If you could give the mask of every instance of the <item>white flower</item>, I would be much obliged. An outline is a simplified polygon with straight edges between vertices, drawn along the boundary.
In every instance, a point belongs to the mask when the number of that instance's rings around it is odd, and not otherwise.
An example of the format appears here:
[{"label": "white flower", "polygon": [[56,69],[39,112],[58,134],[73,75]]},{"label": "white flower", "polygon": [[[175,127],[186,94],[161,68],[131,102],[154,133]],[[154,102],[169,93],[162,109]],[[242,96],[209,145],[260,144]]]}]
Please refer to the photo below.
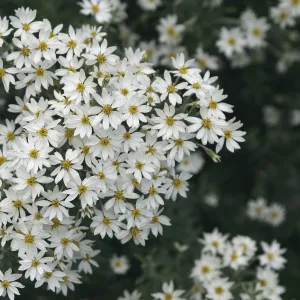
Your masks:
[{"label": "white flower", "polygon": [[283,268],[286,261],[286,259],[282,256],[286,251],[285,249],[281,249],[279,243],[275,241],[273,241],[270,245],[265,242],[261,242],[261,245],[263,249],[264,253],[264,254],[259,256],[259,258],[261,266],[266,266],[271,268],[275,270],[279,270]]},{"label": "white flower", "polygon": [[182,290],[175,290],[173,281],[170,281],[169,284],[165,282],[163,283],[162,288],[162,293],[154,293],[151,295],[154,299],[161,300],[169,299],[176,300],[184,300],[184,298],[181,298],[182,294],[186,291]]},{"label": "white flower", "polygon": [[188,83],[184,82],[176,85],[172,82],[171,74],[167,71],[165,71],[164,74],[164,81],[162,78],[158,77],[153,84],[155,91],[161,93],[161,101],[163,101],[168,97],[169,102],[174,106],[176,106],[176,104],[182,104],[182,99],[180,95],[179,96],[178,91],[186,88]]},{"label": "white flower", "polygon": [[110,265],[115,274],[119,274],[123,275],[126,274],[130,267],[129,261],[128,260],[126,256],[121,256],[113,255],[113,256],[110,260]]},{"label": "white flower", "polygon": [[222,26],[219,39],[216,44],[219,49],[219,51],[223,53],[228,57],[232,57],[233,54],[237,53],[241,53],[243,52],[246,45],[246,40],[242,32],[239,28],[236,28],[228,29]]},{"label": "white flower", "polygon": [[20,259],[21,257],[19,270],[21,271],[25,271],[26,270],[25,274],[25,278],[31,277],[30,278],[31,281],[37,279],[38,281],[45,272],[50,272],[53,270],[46,264],[53,261],[53,257],[44,257],[45,253],[45,252],[42,251],[36,254],[20,254]]},{"label": "white flower", "polygon": [[80,12],[85,15],[93,15],[98,23],[106,23],[110,21],[112,17],[112,7],[109,1],[105,0],[100,1],[98,0],[84,0],[81,2],[79,2],[79,4],[82,8]]},{"label": "white flower", "polygon": [[282,28],[280,29],[285,29],[286,27],[290,27],[294,26],[296,22],[293,15],[293,10],[288,6],[283,5],[279,5],[279,6],[270,8],[270,13],[272,20]]},{"label": "white flower", "polygon": [[192,59],[185,61],[185,58],[183,53],[181,53],[176,55],[176,58],[172,57],[172,60],[174,68],[178,70],[174,71],[171,72],[174,74],[176,75],[174,76],[181,76],[191,75],[192,73],[199,72],[200,70],[196,68],[191,68],[195,65],[195,61],[196,60]]},{"label": "white flower", "polygon": [[0,124],[0,144],[6,144],[9,148],[15,142],[16,136],[20,135],[21,131],[22,133],[22,128],[17,128],[17,130],[15,124],[12,120],[12,122],[6,119],[5,121],[7,126]]},{"label": "white flower", "polygon": [[19,274],[12,274],[12,270],[10,269],[8,269],[4,274],[1,270],[0,273],[0,296],[2,297],[8,296],[10,300],[14,300],[14,294],[19,295],[18,287],[19,288],[24,288],[24,286],[18,282],[15,282],[23,275]]},{"label": "white flower", "polygon": [[92,274],[92,270],[91,265],[96,266],[94,267],[99,267],[98,263],[94,260],[92,259],[100,253],[100,250],[94,250],[85,255],[82,260],[79,264],[78,269],[79,272],[83,272],[82,271],[87,274]]},{"label": "white flower", "polygon": [[233,296],[230,290],[234,283],[233,282],[229,282],[227,278],[218,278],[211,281],[211,282],[206,285],[207,293],[206,297],[209,299],[216,300],[226,300],[233,299]]},{"label": "white flower", "polygon": [[164,209],[162,209],[158,211],[157,210],[153,212],[153,214],[150,226],[151,231],[154,236],[158,236],[158,234],[163,234],[163,229],[162,225],[167,226],[171,226],[171,223],[169,218],[161,214],[163,210]]},{"label": "white flower", "polygon": [[10,28],[9,30],[9,22],[6,17],[1,18],[0,16],[0,47],[2,47],[3,43],[3,37],[8,36],[11,32],[14,29]]},{"label": "white flower", "polygon": [[219,203],[219,199],[216,194],[207,194],[209,195],[205,195],[204,200],[205,204],[206,204],[212,207],[218,207]]},{"label": "white flower", "polygon": [[7,93],[9,92],[9,85],[11,84],[15,84],[15,80],[13,76],[10,74],[13,73],[14,75],[15,71],[14,68],[4,68],[3,63],[3,61],[1,57],[0,58],[0,78],[2,81],[4,88]]},{"label": "white flower", "polygon": [[285,219],[286,210],[284,206],[280,205],[281,204],[274,203],[268,207],[266,214],[266,222],[267,222],[274,226],[279,226]]},{"label": "white flower", "polygon": [[200,152],[196,152],[192,153],[188,156],[184,156],[181,162],[177,165],[176,170],[180,172],[183,172],[191,174],[196,174],[200,172],[204,165],[205,161],[203,157]]},{"label": "white flower", "polygon": [[196,51],[195,58],[196,56],[196,62],[197,62],[200,69],[204,69],[215,70],[219,69],[219,62],[217,57],[215,56],[210,55],[204,51],[202,47],[198,47]]},{"label": "white flower", "polygon": [[123,294],[125,295],[123,296],[118,298],[117,300],[141,300],[141,293],[140,293],[136,290],[135,290],[131,293],[129,293],[126,289]]},{"label": "white flower", "polygon": [[247,256],[248,259],[251,259],[257,251],[256,242],[250,238],[246,236],[237,236],[232,239],[232,241],[233,247],[237,249],[241,249],[244,255]]},{"label": "white flower", "polygon": [[147,11],[155,11],[159,5],[160,6],[162,3],[162,1],[160,0],[138,0],[138,4],[142,7],[141,8]]},{"label": "white flower", "polygon": [[60,288],[61,286],[60,282],[64,279],[62,279],[65,275],[65,273],[58,270],[54,268],[54,263],[49,265],[52,270],[51,272],[47,272],[43,273],[43,275],[40,279],[36,281],[35,286],[35,288],[37,288],[41,286],[45,283],[47,283],[47,288],[55,292],[55,290]]},{"label": "white flower", "polygon": [[250,218],[254,220],[262,220],[265,218],[267,211],[267,207],[266,200],[263,198],[261,197],[256,200],[250,201],[248,202],[247,213]]},{"label": "white flower", "polygon": [[228,244],[227,244],[225,249],[223,255],[224,266],[228,266],[235,270],[247,265],[248,261],[248,259],[245,255],[244,257],[244,253],[243,249],[234,247],[232,245]]},{"label": "white flower", "polygon": [[198,240],[204,246],[203,249],[204,252],[210,252],[215,255],[218,254],[216,253],[222,254],[224,250],[226,245],[226,241],[228,237],[227,235],[224,235],[217,230],[219,229],[214,229],[212,233],[204,233],[203,238]]},{"label": "white flower", "polygon": [[297,0],[281,0],[281,5],[287,7],[291,10],[292,16],[296,17],[299,16],[300,16],[300,2]]}]

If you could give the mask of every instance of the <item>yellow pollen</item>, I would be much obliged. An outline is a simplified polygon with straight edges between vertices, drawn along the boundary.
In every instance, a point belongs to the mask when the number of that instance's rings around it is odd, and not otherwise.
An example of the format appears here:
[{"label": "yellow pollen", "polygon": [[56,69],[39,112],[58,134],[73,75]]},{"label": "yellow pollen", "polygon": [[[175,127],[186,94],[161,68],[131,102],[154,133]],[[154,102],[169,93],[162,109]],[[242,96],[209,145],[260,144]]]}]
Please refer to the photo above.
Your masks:
[{"label": "yellow pollen", "polygon": [[178,147],[182,147],[184,143],[185,142],[181,139],[178,139],[174,141],[176,146]]},{"label": "yellow pollen", "polygon": [[123,191],[119,190],[115,191],[114,197],[115,195],[116,200],[122,200],[124,197]]},{"label": "yellow pollen", "polygon": [[181,179],[177,178],[176,177],[173,181],[173,184],[175,188],[179,188],[180,187],[182,183]]},{"label": "yellow pollen", "polygon": [[84,39],[83,42],[85,45],[89,45],[90,44],[92,39],[88,37]]},{"label": "yellow pollen", "polygon": [[180,67],[179,72],[182,74],[186,74],[188,70],[189,69],[185,66],[181,66],[183,67]]},{"label": "yellow pollen", "polygon": [[183,162],[184,165],[187,166],[191,163],[190,162],[188,159],[185,159]]},{"label": "yellow pollen", "polygon": [[94,38],[96,38],[97,32],[96,31],[92,31],[91,33],[91,37]]},{"label": "yellow pollen", "polygon": [[81,186],[78,186],[78,194],[81,195],[87,192],[87,186],[83,185],[79,185]]},{"label": "yellow pollen", "polygon": [[68,279],[68,276],[63,276],[62,279],[64,282],[68,281],[69,277]]},{"label": "yellow pollen", "polygon": [[129,132],[125,132],[123,136],[124,139],[126,140],[130,140],[131,138],[131,134]]},{"label": "yellow pollen", "polygon": [[30,151],[28,155],[29,155],[30,158],[37,159],[38,157],[38,150],[36,149],[34,149]]},{"label": "yellow pollen", "polygon": [[43,68],[39,67],[38,67],[35,72],[37,76],[42,77],[44,76],[45,70]]},{"label": "yellow pollen", "polygon": [[15,139],[15,135],[14,132],[8,132],[7,135],[7,140],[10,141]]},{"label": "yellow pollen", "polygon": [[120,90],[122,95],[127,96],[129,92],[127,88],[123,88]]},{"label": "yellow pollen", "polygon": [[110,140],[107,138],[101,138],[99,141],[100,145],[104,147],[108,146],[109,144],[110,146]]},{"label": "yellow pollen", "polygon": [[261,31],[260,28],[254,28],[253,31],[253,35],[257,37],[261,35]]},{"label": "yellow pollen", "polygon": [[205,68],[207,64],[205,59],[200,59],[198,62],[198,63],[200,67],[201,68]]},{"label": "yellow pollen", "polygon": [[231,256],[231,261],[236,261],[238,258],[238,256],[236,252],[233,252]]},{"label": "yellow pollen", "polygon": [[274,259],[274,254],[272,253],[267,253],[267,257],[269,261],[273,261]]},{"label": "yellow pollen", "polygon": [[40,261],[36,258],[34,258],[32,262],[32,267],[36,268],[36,267],[40,265]]},{"label": "yellow pollen", "polygon": [[228,129],[229,130],[225,130],[224,133],[224,135],[226,139],[230,139],[232,136],[232,131]]},{"label": "yellow pollen", "polygon": [[126,75],[125,72],[120,71],[120,72],[117,73],[122,77],[124,77]]},{"label": "yellow pollen", "polygon": [[271,217],[274,219],[278,219],[279,217],[279,213],[275,211],[271,213]]},{"label": "yellow pollen", "polygon": [[175,36],[176,33],[174,27],[171,26],[167,28],[167,34],[170,36]]},{"label": "yellow pollen", "polygon": [[68,44],[66,45],[70,48],[73,49],[77,46],[77,42],[74,40],[69,40]]},{"label": "yellow pollen", "polygon": [[170,58],[175,57],[176,53],[174,51],[170,51],[168,54],[169,59]]},{"label": "yellow pollen", "polygon": [[59,228],[57,227],[61,226],[61,222],[56,218],[53,218],[52,221],[53,222],[52,227],[55,228]]},{"label": "yellow pollen", "polygon": [[215,293],[218,295],[222,295],[224,293],[224,289],[220,286],[219,286],[215,288]]},{"label": "yellow pollen", "polygon": [[70,66],[66,69],[68,69],[68,71],[72,72],[76,72],[76,69],[74,67]]},{"label": "yellow pollen", "polygon": [[205,265],[204,267],[203,265],[201,269],[202,273],[206,274],[210,272],[210,268],[209,267]]},{"label": "yellow pollen", "polygon": [[67,246],[69,244],[70,240],[67,238],[63,238],[61,239],[61,243],[63,246]]},{"label": "yellow pollen", "polygon": [[130,229],[130,234],[133,238],[134,237],[138,235],[140,231],[137,227],[134,227]]},{"label": "yellow pollen", "polygon": [[25,47],[21,49],[21,51],[22,55],[27,56],[29,56],[31,52],[27,47]]},{"label": "yellow pollen", "polygon": [[135,218],[140,215],[140,210],[136,208],[136,210],[135,208],[132,212],[133,217]]},{"label": "yellow pollen", "polygon": [[176,90],[174,85],[169,85],[167,89],[168,93],[174,93]]},{"label": "yellow pollen", "polygon": [[89,121],[89,117],[86,115],[84,115],[81,120],[81,123],[85,125],[89,124],[90,122]]},{"label": "yellow pollen", "polygon": [[92,5],[91,9],[94,14],[97,14],[95,13],[99,12],[99,6],[95,4],[93,5]]},{"label": "yellow pollen", "polygon": [[261,286],[264,287],[266,287],[268,284],[269,283],[265,280],[263,279],[259,281]]},{"label": "yellow pollen", "polygon": [[104,105],[102,110],[104,114],[108,115],[112,113],[113,109],[112,109],[111,105],[107,104],[108,105]]},{"label": "yellow pollen", "polygon": [[1,282],[1,286],[4,288],[8,288],[10,286],[10,282],[6,280],[5,280]]},{"label": "yellow pollen", "polygon": [[255,207],[257,208],[255,209],[257,214],[261,214],[263,212],[264,208],[261,206],[257,206],[259,207]]},{"label": "yellow pollen", "polygon": [[13,202],[13,206],[18,209],[19,209],[24,206],[23,205],[23,204],[21,200],[17,200],[15,201],[11,201]]},{"label": "yellow pollen", "polygon": [[38,48],[42,51],[46,51],[48,49],[48,45],[44,42],[42,42],[44,41],[40,42]]},{"label": "yellow pollen", "polygon": [[97,60],[99,64],[104,64],[105,63],[107,59],[106,58],[103,54],[98,54],[97,56]]},{"label": "yellow pollen", "polygon": [[203,119],[202,124],[204,128],[210,129],[212,127],[212,123],[211,120],[207,119]]},{"label": "yellow pollen", "polygon": [[285,11],[281,11],[279,16],[281,20],[286,20],[287,16],[287,13]]},{"label": "yellow pollen", "polygon": [[211,99],[209,103],[209,108],[214,109],[218,108],[217,107],[217,101],[216,101],[212,99]]},{"label": "yellow pollen", "polygon": [[133,179],[132,180],[132,184],[134,187],[138,186],[139,183],[138,182],[135,178]]},{"label": "yellow pollen", "polygon": [[3,78],[4,77],[6,73],[4,69],[2,68],[0,68],[0,78]]},{"label": "yellow pollen", "polygon": [[41,212],[40,214],[39,212],[35,214],[34,217],[35,220],[39,220],[43,218],[42,217]]},{"label": "yellow pollen", "polygon": [[22,27],[24,31],[28,31],[30,29],[30,25],[26,23],[25,24],[24,23]]},{"label": "yellow pollen", "polygon": [[51,201],[51,205],[56,208],[60,207],[59,206],[59,201],[56,199]]},{"label": "yellow pollen", "polygon": [[56,34],[55,34],[51,31],[49,35],[49,38],[52,38],[56,36]]},{"label": "yellow pollen", "polygon": [[172,294],[168,293],[165,293],[164,296],[164,300],[172,300],[173,298]]},{"label": "yellow pollen", "polygon": [[44,278],[49,279],[52,277],[53,273],[51,272],[45,272],[44,274]]},{"label": "yellow pollen", "polygon": [[0,156],[0,166],[7,161],[6,157],[2,156]]},{"label": "yellow pollen", "polygon": [[232,46],[234,46],[236,43],[236,39],[234,38],[229,38],[228,43]]},{"label": "yellow pollen", "polygon": [[154,154],[156,153],[156,149],[152,146],[151,145],[147,145],[148,150],[144,153],[147,154],[155,155]]},{"label": "yellow pollen", "polygon": [[71,164],[70,160],[65,160],[61,162],[61,167],[67,170],[70,168]]},{"label": "yellow pollen", "polygon": [[48,132],[47,128],[43,127],[44,128],[39,129],[37,133],[42,137],[44,137],[48,136]]},{"label": "yellow pollen", "polygon": [[69,139],[72,139],[74,136],[75,129],[66,128],[65,133],[65,137]]},{"label": "yellow pollen", "polygon": [[193,83],[192,87],[193,85],[193,88],[198,89],[201,87],[199,83],[198,82],[194,82],[196,83]]},{"label": "yellow pollen", "polygon": [[159,219],[158,216],[154,216],[152,219],[152,223],[158,223]]},{"label": "yellow pollen", "polygon": [[149,190],[150,197],[151,196],[153,196],[157,194],[157,192],[155,188],[153,187],[152,186]]},{"label": "yellow pollen", "polygon": [[111,223],[110,219],[106,217],[104,217],[102,221],[103,224],[108,225]]},{"label": "yellow pollen", "polygon": [[169,126],[173,126],[173,125],[175,121],[172,117],[168,116],[166,118],[166,124]]},{"label": "yellow pollen", "polygon": [[99,171],[98,176],[101,180],[105,179],[105,175],[104,172],[100,172]]},{"label": "yellow pollen", "polygon": [[137,161],[139,162],[136,162],[135,166],[138,170],[142,170],[144,166],[144,163]]},{"label": "yellow pollen", "polygon": [[153,91],[152,86],[148,86],[146,89],[146,93],[147,92],[149,93]]},{"label": "yellow pollen", "polygon": [[138,106],[134,105],[130,105],[129,108],[129,112],[133,115],[137,113],[138,111]]},{"label": "yellow pollen", "polygon": [[88,154],[90,150],[90,146],[84,146],[82,149],[82,153],[85,155],[87,155]]},{"label": "yellow pollen", "polygon": [[36,179],[37,178],[31,177],[27,179],[26,182],[29,186],[34,186],[36,183]]},{"label": "yellow pollen", "polygon": [[34,236],[29,233],[27,235],[26,233],[24,240],[25,244],[33,244],[35,241]]},{"label": "yellow pollen", "polygon": [[292,4],[295,5],[299,4],[299,0],[291,0]]},{"label": "yellow pollen", "polygon": [[80,82],[79,82],[76,87],[76,90],[79,92],[83,92],[85,90],[85,86],[84,83]]},{"label": "yellow pollen", "polygon": [[215,248],[217,248],[219,245],[218,241],[214,241],[210,244]]}]

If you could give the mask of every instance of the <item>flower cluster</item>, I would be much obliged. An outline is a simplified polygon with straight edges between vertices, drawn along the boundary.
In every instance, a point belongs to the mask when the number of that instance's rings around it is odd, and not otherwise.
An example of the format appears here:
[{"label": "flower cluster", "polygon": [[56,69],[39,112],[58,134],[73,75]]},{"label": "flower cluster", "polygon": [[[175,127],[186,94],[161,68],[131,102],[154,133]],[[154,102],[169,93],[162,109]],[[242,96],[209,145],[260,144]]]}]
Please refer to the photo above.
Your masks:
[{"label": "flower cluster", "polygon": [[261,197],[254,200],[248,202],[247,215],[253,220],[257,220],[273,226],[276,227],[280,225],[284,222],[286,213],[286,211],[285,207],[277,203],[273,203],[269,205],[267,205],[267,201],[263,198]]},{"label": "flower cluster", "polygon": [[[156,236],[163,233],[163,226],[171,226],[170,219],[162,214],[165,202],[169,199],[176,200],[178,196],[187,197],[188,181],[202,166],[201,156],[196,155],[194,159],[197,163],[190,167],[185,162],[187,157],[200,146],[208,153],[215,153],[204,145],[215,145],[219,152],[224,144],[230,152],[240,148],[237,142],[243,142],[245,132],[239,130],[242,124],[233,118],[228,121],[226,115],[233,112],[232,106],[223,102],[227,97],[216,83],[218,77],[211,77],[209,71],[201,76],[201,69],[194,67],[194,60],[186,61],[183,54],[178,54],[173,60],[173,70],[164,70],[162,78],[158,75],[151,64],[144,60],[146,51],[127,49],[123,58],[116,54],[117,47],[109,45],[101,28],[86,26],[76,29],[69,25],[67,32],[62,32],[62,25],[53,28],[48,20],[35,21],[36,11],[23,7],[16,10],[14,16],[9,17],[11,29],[6,18],[1,19],[0,27],[6,30],[5,42],[0,60],[0,77],[6,91],[10,91],[12,86],[24,93],[24,98],[16,97],[16,104],[9,105],[9,112],[17,114],[16,119],[1,126],[0,143],[3,147],[0,158],[0,185],[3,192],[0,203],[1,244],[4,248],[9,242],[11,250],[17,253],[21,271],[38,287],[45,285],[52,291],[65,294],[81,281],[79,273],[92,273],[91,265],[98,266],[94,258],[101,250],[93,250],[93,241],[86,236],[90,230],[96,235],[117,239],[124,243],[133,240],[135,244],[144,245],[150,234]],[[84,5],[100,3],[99,17],[101,8],[106,1],[84,1]],[[9,290],[10,285],[5,286],[3,293]],[[11,42],[7,37],[12,34]]]},{"label": "flower cluster", "polygon": [[[273,240],[271,244],[262,241],[260,245],[261,250],[258,254],[258,244],[248,236],[237,235],[230,240],[228,235],[224,235],[216,229],[210,233],[204,233],[203,238],[198,239],[202,246],[200,258],[195,260],[190,275],[193,281],[193,287],[188,291],[181,289],[176,289],[173,281],[163,283],[162,288],[162,292],[152,294],[153,299],[158,300],[172,299],[173,300],[184,300],[188,299],[193,300],[199,299],[222,300],[239,299],[248,300],[252,299],[265,300],[280,300],[285,288],[279,284],[279,273],[284,267],[286,260],[283,256],[286,250],[281,248],[278,242]],[[142,299],[139,292],[136,290],[131,294],[127,291],[124,292],[124,296],[117,300],[129,300],[133,299],[138,300]],[[182,253],[189,251],[187,246]]]}]

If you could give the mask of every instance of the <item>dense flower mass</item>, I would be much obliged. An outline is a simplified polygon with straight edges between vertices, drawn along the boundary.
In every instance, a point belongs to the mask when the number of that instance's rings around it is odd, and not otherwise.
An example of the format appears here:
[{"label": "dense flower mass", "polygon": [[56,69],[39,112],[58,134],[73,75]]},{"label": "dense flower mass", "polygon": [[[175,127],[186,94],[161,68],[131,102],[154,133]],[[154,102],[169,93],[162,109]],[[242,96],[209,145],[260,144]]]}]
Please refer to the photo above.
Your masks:
[{"label": "dense flower mass", "polygon": [[[22,91],[25,96],[9,106],[9,112],[18,114],[16,119],[1,126],[0,141],[2,148],[0,160],[0,183],[3,194],[0,204],[1,246],[8,246],[17,253],[21,271],[38,287],[45,285],[52,291],[65,294],[81,281],[79,273],[92,273],[91,265],[98,266],[93,259],[100,251],[93,249],[93,241],[87,237],[89,230],[101,237],[117,238],[122,244],[132,240],[136,244],[144,245],[149,236],[163,234],[163,226],[171,226],[170,219],[163,215],[164,206],[169,199],[176,200],[178,196],[187,197],[189,186],[188,180],[204,165],[201,156],[195,154],[192,158],[195,164],[189,166],[189,157],[200,145],[215,160],[219,157],[204,144],[215,145],[218,152],[225,145],[231,153],[240,148],[238,143],[244,141],[245,132],[239,130],[242,124],[234,119],[227,121],[227,114],[233,113],[232,106],[223,102],[227,97],[216,83],[218,77],[211,77],[208,71],[202,75],[194,60],[186,60],[184,54],[179,54],[172,58],[173,69],[164,71],[162,77],[145,58],[146,50],[126,48],[124,57],[117,56],[117,47],[109,45],[101,28],[84,27],[75,29],[70,25],[64,33],[61,25],[53,28],[48,20],[35,21],[36,12],[28,8],[19,8],[10,19],[10,29],[7,18],[0,19],[0,28],[4,28],[5,47],[1,53],[0,64],[0,77],[7,93],[14,88]],[[82,13],[94,15],[99,22],[106,22],[117,8],[116,1],[108,2],[82,1]],[[9,287],[22,285],[9,283],[21,277],[8,271],[3,276],[1,294],[7,294],[12,299],[17,290]],[[165,27],[176,23],[176,18],[171,17],[159,25],[164,40],[179,39],[183,27],[174,25],[176,33],[167,32]],[[119,268],[119,274],[125,270]]]}]

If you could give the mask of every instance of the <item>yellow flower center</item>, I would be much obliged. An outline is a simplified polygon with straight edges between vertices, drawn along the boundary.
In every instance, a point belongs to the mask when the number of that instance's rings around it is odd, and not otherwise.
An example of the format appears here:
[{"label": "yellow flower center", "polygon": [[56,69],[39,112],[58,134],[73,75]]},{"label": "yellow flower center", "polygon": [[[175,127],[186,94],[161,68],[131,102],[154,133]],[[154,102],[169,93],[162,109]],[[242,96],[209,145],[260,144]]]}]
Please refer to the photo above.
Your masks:
[{"label": "yellow flower center", "polygon": [[125,132],[123,135],[123,138],[126,140],[130,140],[131,138],[131,134],[129,132]]},{"label": "yellow flower center", "polygon": [[127,88],[122,88],[120,91],[122,95],[127,96],[129,92]]},{"label": "yellow flower center", "polygon": [[98,54],[97,56],[97,60],[99,64],[104,64],[105,63],[107,59],[106,58],[103,54]]},{"label": "yellow flower center", "polygon": [[149,190],[150,197],[151,196],[153,196],[157,194],[157,190],[153,187],[152,186]]},{"label": "yellow flower center", "polygon": [[44,137],[48,136],[48,132],[47,128],[43,127],[44,128],[39,129],[37,133],[42,137]]},{"label": "yellow flower center", "polygon": [[149,93],[153,91],[152,86],[148,86],[146,89],[146,93],[147,92]]},{"label": "yellow flower center", "polygon": [[236,261],[238,258],[238,256],[236,252],[233,252],[231,255],[231,261]]},{"label": "yellow flower center", "polygon": [[30,158],[37,159],[38,157],[38,150],[37,149],[33,149],[28,153],[30,154],[28,154]]},{"label": "yellow flower center", "polygon": [[287,16],[287,13],[285,11],[281,11],[279,15],[279,16],[282,21],[286,20]]},{"label": "yellow flower center", "polygon": [[103,224],[108,225],[111,223],[110,219],[106,217],[104,217],[102,221]]},{"label": "yellow flower center", "polygon": [[279,213],[275,211],[271,213],[271,217],[274,219],[278,219],[279,217]]},{"label": "yellow flower center", "polygon": [[112,105],[106,104],[108,105],[104,105],[102,110],[104,114],[109,115],[111,114],[113,110],[111,106]]},{"label": "yellow flower center", "polygon": [[172,300],[173,298],[172,294],[168,293],[165,293],[164,296],[164,300]]},{"label": "yellow flower center", "polygon": [[269,283],[265,280],[263,279],[259,281],[261,286],[264,287],[266,287],[268,284]]},{"label": "yellow flower center", "polygon": [[115,191],[114,197],[115,195],[116,200],[122,200],[124,197],[123,191],[119,190]]},{"label": "yellow flower center", "polygon": [[53,218],[52,221],[53,225],[52,223],[52,228],[59,228],[57,227],[61,226],[61,222],[56,218]]},{"label": "yellow flower center", "polygon": [[224,289],[220,286],[219,286],[215,288],[215,293],[218,295],[222,295],[224,293]]},{"label": "yellow flower center", "polygon": [[168,93],[174,93],[176,90],[174,85],[169,85],[167,89]]},{"label": "yellow flower center", "polygon": [[68,69],[68,71],[72,72],[76,72],[76,69],[74,67],[70,66],[66,69]]},{"label": "yellow flower center", "polygon": [[94,14],[97,14],[95,13],[99,12],[99,6],[95,4],[93,5],[92,5],[91,9]]},{"label": "yellow flower center", "polygon": [[140,210],[136,208],[132,211],[133,218],[134,217],[135,218],[140,215]]},{"label": "yellow flower center", "polygon": [[175,121],[171,116],[167,116],[166,119],[166,124],[169,126],[173,126],[173,125]]},{"label": "yellow flower center", "polygon": [[71,164],[70,160],[65,160],[61,162],[61,167],[67,170],[70,168]]},{"label": "yellow flower center", "polygon": [[40,261],[36,258],[34,258],[32,262],[32,267],[36,268],[36,267],[40,265]]},{"label": "yellow flower center", "polygon": [[135,166],[138,170],[142,170],[144,166],[144,163],[137,161],[139,162],[136,162]]},{"label": "yellow flower center", "polygon": [[1,286],[4,288],[8,288],[10,286],[10,282],[6,280],[5,280],[1,282]]},{"label": "yellow flower center", "polygon": [[174,28],[175,27],[171,26],[167,28],[167,34],[172,37],[173,36],[175,36],[175,32],[176,33]]},{"label": "yellow flower center", "polygon": [[257,37],[259,37],[261,34],[261,29],[256,27],[256,28],[253,29],[253,35]]},{"label": "yellow flower center", "polygon": [[60,207],[59,206],[59,201],[56,199],[51,201],[51,205],[56,208]]},{"label": "yellow flower center", "polygon": [[69,40],[68,44],[66,45],[70,48],[73,49],[77,46],[77,42],[74,40]]},{"label": "yellow flower center", "polygon": [[65,131],[65,137],[69,139],[72,139],[74,136],[75,129],[66,128]]},{"label": "yellow flower center", "polygon": [[8,132],[7,135],[7,140],[10,141],[15,139],[15,135],[14,132]]},{"label": "yellow flower center", "polygon": [[32,177],[29,177],[26,181],[26,183],[30,186],[34,186],[36,183],[36,178]]},{"label": "yellow flower center", "polygon": [[45,70],[43,68],[39,67],[38,67],[35,72],[37,76],[42,77],[44,76],[45,72]]},{"label": "yellow flower center", "polygon": [[105,175],[104,172],[100,172],[99,171],[98,176],[101,180],[104,180],[105,179]]},{"label": "yellow flower center", "polygon": [[27,56],[29,56],[31,52],[27,47],[25,47],[21,49],[21,51],[22,55]]},{"label": "yellow flower center", "polygon": [[134,227],[130,229],[130,234],[133,238],[134,237],[138,235],[140,231],[137,227]]},{"label": "yellow flower center", "polygon": [[224,135],[226,139],[230,139],[232,136],[232,131],[228,129],[224,131]]},{"label": "yellow flower center", "polygon": [[110,142],[108,138],[101,138],[99,141],[100,145],[104,147],[108,146],[109,144],[110,146]]},{"label": "yellow flower center", "polygon": [[181,186],[182,182],[182,180],[178,178],[176,178],[173,180],[173,184],[175,188],[179,188]]},{"label": "yellow flower center", "polygon": [[182,66],[181,68],[180,66],[179,72],[182,74],[186,74],[188,69],[186,66]]},{"label": "yellow flower center", "polygon": [[22,208],[23,206],[23,204],[21,200],[15,200],[17,201],[12,201],[14,207],[18,209]]},{"label": "yellow flower center", "polygon": [[192,85],[194,89],[199,89],[201,87],[199,83],[198,82],[194,82],[196,83],[192,83],[194,84]]},{"label": "yellow flower center", "polygon": [[274,259],[274,254],[272,253],[267,253],[267,257],[269,261],[273,261]]},{"label": "yellow flower center", "polygon": [[44,278],[49,279],[52,277],[53,273],[51,272],[45,272],[44,274]]},{"label": "yellow flower center", "polygon": [[89,124],[89,117],[86,115],[84,115],[81,120],[81,123],[85,125]]},{"label": "yellow flower center", "polygon": [[210,268],[206,265],[204,267],[203,265],[201,269],[202,273],[206,274],[210,272]]},{"label": "yellow flower center", "polygon": [[158,223],[159,219],[158,216],[154,216],[152,219],[152,223]]},{"label": "yellow flower center", "polygon": [[6,157],[2,156],[0,156],[0,166],[7,161]]},{"label": "yellow flower center", "polygon": [[41,212],[40,214],[39,212],[35,214],[34,217],[35,220],[39,220],[43,218],[42,217]]},{"label": "yellow flower center", "polygon": [[291,0],[291,3],[294,5],[298,5],[299,4],[299,0]]},{"label": "yellow flower center", "polygon": [[83,146],[82,151],[83,154],[86,155],[88,154],[90,150],[90,146]]},{"label": "yellow flower center", "polygon": [[210,244],[215,248],[217,248],[219,245],[218,241],[214,241]]},{"label": "yellow flower center", "polygon": [[0,78],[3,78],[4,77],[6,73],[4,69],[2,68],[0,68]]},{"label": "yellow flower center", "polygon": [[62,238],[61,240],[61,244],[66,247],[69,243],[71,241],[67,238]]},{"label": "yellow flower center", "polygon": [[138,106],[134,105],[130,105],[129,108],[129,112],[133,115],[137,113],[138,111]]},{"label": "yellow flower center", "polygon": [[22,27],[24,31],[28,31],[30,29],[30,25],[26,23],[25,24],[24,23]]},{"label": "yellow flower center", "polygon": [[79,195],[81,195],[87,192],[87,186],[83,185],[79,185],[81,186],[78,186],[78,191]]},{"label": "yellow flower center", "polygon": [[29,233],[27,235],[26,233],[24,240],[25,244],[33,244],[35,241],[34,236]]},{"label": "yellow flower center", "polygon": [[40,42],[38,47],[41,51],[45,51],[49,48],[48,47],[47,43],[46,43],[42,41],[43,42]]},{"label": "yellow flower center", "polygon": [[202,124],[204,128],[210,129],[212,127],[212,123],[211,120],[207,119],[203,119]]},{"label": "yellow flower center", "polygon": [[80,82],[79,82],[76,87],[76,90],[79,92],[83,92],[85,90],[85,86],[84,83]]},{"label": "yellow flower center", "polygon": [[181,139],[178,139],[174,141],[176,146],[178,147],[182,147],[184,143],[185,142]]},{"label": "yellow flower center", "polygon": [[151,145],[147,145],[148,150],[144,153],[147,154],[155,155],[153,154],[155,154],[157,150],[152,146]]},{"label": "yellow flower center", "polygon": [[233,38],[229,38],[228,43],[232,46],[234,46],[236,43],[236,39],[232,37]]},{"label": "yellow flower center", "polygon": [[200,67],[201,68],[205,68],[207,64],[205,59],[200,59],[198,62],[198,63]]},{"label": "yellow flower center", "polygon": [[209,108],[214,109],[216,109],[218,104],[217,101],[216,101],[212,99],[211,99],[209,103]]}]

